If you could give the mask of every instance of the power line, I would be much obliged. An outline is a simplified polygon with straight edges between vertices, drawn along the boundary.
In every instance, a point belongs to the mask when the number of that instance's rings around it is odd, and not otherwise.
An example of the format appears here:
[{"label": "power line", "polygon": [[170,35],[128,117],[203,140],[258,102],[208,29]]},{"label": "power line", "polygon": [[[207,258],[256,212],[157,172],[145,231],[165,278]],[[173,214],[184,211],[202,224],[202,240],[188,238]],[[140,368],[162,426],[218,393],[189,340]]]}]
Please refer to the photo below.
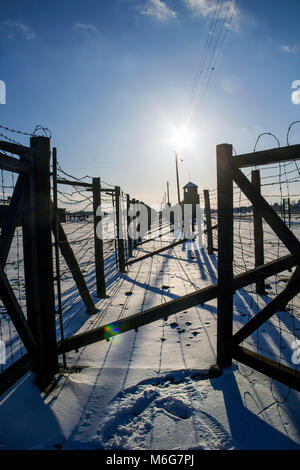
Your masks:
[{"label": "power line", "polygon": [[[202,64],[200,76],[197,71],[198,77],[197,82],[198,84],[195,93],[191,108],[191,111],[188,119],[188,123],[190,122],[196,109],[202,102],[210,82],[211,77],[222,51],[225,39],[237,9],[238,0],[232,0],[232,2],[228,2],[226,13],[224,14],[222,23],[218,31],[217,38],[215,41],[208,41],[205,53],[203,53],[203,58],[205,55],[205,60],[200,59]],[[213,21],[214,25],[213,30],[213,35],[210,27],[209,33],[211,37],[215,36],[216,25],[221,16],[221,12],[223,5],[223,0],[216,9]],[[204,67],[205,65],[205,71],[203,74]],[[202,75],[202,83],[200,80]]]}]

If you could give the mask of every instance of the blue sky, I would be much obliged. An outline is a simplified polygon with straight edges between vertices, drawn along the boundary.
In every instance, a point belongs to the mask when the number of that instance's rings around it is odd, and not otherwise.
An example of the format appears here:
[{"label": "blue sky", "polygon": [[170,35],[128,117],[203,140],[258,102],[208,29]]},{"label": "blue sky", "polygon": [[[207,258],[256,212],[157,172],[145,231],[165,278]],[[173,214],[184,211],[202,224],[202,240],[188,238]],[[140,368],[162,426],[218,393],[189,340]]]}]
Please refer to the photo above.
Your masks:
[{"label": "blue sky", "polygon": [[[232,143],[239,154],[252,151],[257,135],[262,132],[273,132],[285,146],[287,126],[300,117],[300,105],[291,101],[292,83],[300,78],[300,40],[299,27],[300,5],[298,0],[239,0],[234,14],[231,0],[179,0],[66,0],[20,1],[12,0],[3,4],[0,25],[1,59],[1,78],[6,84],[6,104],[0,106],[0,125],[31,132],[37,123],[52,130],[52,145],[57,147],[59,159],[63,168],[77,176],[88,174],[120,186],[134,197],[149,203],[160,202],[168,179],[173,202],[176,197],[174,155],[174,143],[169,141],[175,127],[180,129],[194,108],[188,131],[193,135],[188,147],[180,148],[180,178],[182,187],[190,178],[202,188],[216,187],[215,146],[222,142]],[[204,45],[211,35],[211,50],[224,21],[225,40],[212,72],[208,59],[200,77],[199,90],[206,90],[199,103],[197,97],[195,83]],[[291,144],[300,141],[300,126],[295,126],[290,136]],[[260,148],[276,147],[276,142],[267,136],[260,144]],[[218,11],[220,13],[213,34],[207,34]],[[205,72],[212,77],[205,89]],[[229,25],[230,11],[233,15]]]}]

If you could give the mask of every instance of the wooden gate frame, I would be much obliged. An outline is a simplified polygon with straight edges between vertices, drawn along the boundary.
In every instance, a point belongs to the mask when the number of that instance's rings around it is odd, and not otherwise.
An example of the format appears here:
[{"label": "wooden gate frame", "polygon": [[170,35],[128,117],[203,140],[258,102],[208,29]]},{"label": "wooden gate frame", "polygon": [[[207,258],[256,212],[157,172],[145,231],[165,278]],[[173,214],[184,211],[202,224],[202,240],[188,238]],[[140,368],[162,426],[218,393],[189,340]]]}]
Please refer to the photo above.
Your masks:
[{"label": "wooden gate frame", "polygon": [[[218,222],[219,226],[218,239],[218,311],[217,334],[217,366],[221,369],[232,364],[233,358],[259,371],[272,378],[300,391],[300,373],[293,369],[243,347],[239,344],[277,312],[285,308],[289,301],[300,292],[300,242],[263,197],[254,181],[250,182],[240,169],[243,168],[296,160],[300,160],[300,145],[272,149],[233,157],[231,144],[222,144],[217,146],[218,213]],[[256,213],[264,219],[290,252],[296,268],[285,289],[235,334],[233,336],[233,300],[234,290],[233,263],[233,241],[234,237],[233,224],[233,181],[237,184],[252,204]],[[290,263],[286,262],[285,270],[290,268]],[[268,265],[261,265],[262,269]]]},{"label": "wooden gate frame", "polygon": [[[13,193],[2,227],[0,238],[0,297],[26,349],[27,353],[0,374],[0,395],[8,389],[28,371],[32,370],[37,373],[36,384],[40,386],[47,384],[58,371],[58,362],[56,338],[56,330],[52,251],[51,230],[50,185],[50,139],[46,137],[34,137],[30,138],[30,148],[20,145],[5,141],[0,141],[0,150],[14,154],[19,155],[20,159],[0,153],[0,169],[19,174]],[[21,308],[5,273],[4,268],[14,235],[18,217],[22,218],[24,264],[27,315],[27,319]]]},{"label": "wooden gate frame", "polygon": [[[223,144],[217,147],[218,175],[218,195],[219,207],[218,212],[219,236],[219,280],[218,284],[207,287],[165,303],[91,330],[66,339],[64,343],[60,342],[58,346],[58,353],[67,352],[103,340],[108,340],[112,337],[161,319],[167,320],[169,316],[199,304],[203,304],[215,298],[218,298],[218,322],[217,365],[212,365],[210,372],[210,377],[215,377],[221,374],[224,367],[230,366],[233,358],[250,366],[300,391],[300,374],[296,371],[245,349],[239,346],[240,340],[249,330],[254,328],[256,322],[262,322],[285,304],[298,290],[298,284],[299,268],[297,268],[289,284],[289,288],[277,297],[250,322],[234,336],[232,335],[233,317],[233,296],[235,291],[251,284],[261,282],[269,277],[299,265],[300,255],[298,241],[268,204],[240,171],[241,167],[292,160],[300,158],[300,145],[288,147],[284,149],[275,149],[232,158],[232,145]],[[291,254],[280,258],[233,277],[233,260],[230,250],[233,240],[233,179],[243,184],[245,190],[261,214],[276,232],[281,231],[281,240],[289,247]]]}]

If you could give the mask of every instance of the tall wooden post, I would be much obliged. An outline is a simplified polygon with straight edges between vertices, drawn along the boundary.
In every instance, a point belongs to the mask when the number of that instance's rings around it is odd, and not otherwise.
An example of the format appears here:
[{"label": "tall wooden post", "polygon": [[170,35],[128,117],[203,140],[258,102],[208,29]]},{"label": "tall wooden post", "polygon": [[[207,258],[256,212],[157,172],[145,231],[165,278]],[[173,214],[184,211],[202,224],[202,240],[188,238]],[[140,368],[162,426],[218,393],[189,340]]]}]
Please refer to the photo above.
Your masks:
[{"label": "tall wooden post", "polygon": [[161,237],[162,233],[162,209],[160,210],[158,216],[159,214],[159,237]]},{"label": "tall wooden post", "polygon": [[[139,240],[135,239],[133,241],[133,248],[136,248],[137,246],[138,241]],[[132,204],[135,204],[133,205],[137,204],[137,201],[134,197],[132,200]],[[132,221],[133,219],[135,222],[136,218],[136,215],[132,217]],[[135,228],[136,230],[136,226],[135,224]]]},{"label": "tall wooden post", "polygon": [[177,188],[178,204],[180,204],[180,193],[179,180],[178,163],[178,156],[176,150],[175,153],[175,157],[176,173]]},{"label": "tall wooden post", "polygon": [[228,144],[222,144],[217,146],[217,174],[218,196],[218,296],[217,303],[218,307],[217,328],[217,365],[221,368],[231,366],[232,362],[232,354],[231,349],[233,321],[233,189],[232,166],[232,145]]},{"label": "tall wooden post", "polygon": [[213,235],[212,231],[211,212],[210,199],[209,190],[204,190],[205,213],[206,223],[207,242],[207,246],[208,254],[213,254]]},{"label": "tall wooden post", "polygon": [[132,256],[133,239],[129,236],[129,226],[131,222],[130,209],[130,197],[128,193],[127,196],[127,225],[128,249],[128,258],[131,258]]},{"label": "tall wooden post", "polygon": [[[54,374],[58,372],[58,364],[56,330],[54,284],[51,230],[50,185],[50,139],[46,137],[31,137],[30,144],[33,154],[32,163],[33,177],[31,187],[31,200],[29,204],[34,214],[30,221],[31,227],[25,222],[26,239],[25,243],[30,245],[30,251],[24,259],[26,265],[25,274],[33,275],[33,289],[27,289],[26,293],[28,309],[28,319],[38,340],[42,358],[42,365],[38,373],[38,381],[42,385],[50,381]],[[30,280],[27,285],[31,286]],[[32,258],[29,260],[30,254]]]},{"label": "tall wooden post", "polygon": [[170,205],[169,189],[169,183],[167,180],[167,203],[170,208],[171,203]]},{"label": "tall wooden post", "polygon": [[[61,289],[61,282],[59,248],[58,225],[58,209],[57,186],[57,149],[53,148],[52,156],[53,172],[53,209],[52,217],[54,217],[55,223],[55,255],[56,275],[57,297],[58,308],[57,313],[59,317],[60,330],[61,338],[61,343],[64,344],[64,336],[63,315],[63,311]],[[63,351],[62,355],[63,359],[63,366],[65,370],[67,366],[66,361],[66,355]]]},{"label": "tall wooden post", "polygon": [[125,273],[125,261],[124,246],[123,233],[122,220],[121,199],[121,191],[119,186],[115,186],[116,206],[116,216],[117,236],[118,256],[120,272]]},{"label": "tall wooden post", "polygon": [[105,272],[104,267],[103,240],[103,234],[101,228],[100,231],[102,216],[97,214],[97,210],[101,205],[101,185],[100,178],[93,178],[92,181],[93,189],[92,187],[93,195],[93,206],[94,228],[94,239],[95,259],[96,279],[96,283],[97,297],[102,298],[106,298]]},{"label": "tall wooden post", "polygon": [[291,226],[291,207],[290,198],[289,196],[287,200],[288,202],[288,225],[290,229]]},{"label": "tall wooden post", "polygon": [[[139,222],[136,226],[136,229],[139,235],[137,239],[137,244],[141,242],[142,240],[140,236],[140,231],[141,227]],[[140,204],[141,204],[140,200],[135,200],[135,202],[138,206],[138,213],[140,216],[140,210],[139,212]]]},{"label": "tall wooden post", "polygon": [[285,223],[286,221],[286,200],[284,197],[282,200],[282,209],[283,219]]},{"label": "tall wooden post", "polygon": [[[256,209],[255,205],[253,205],[253,211],[254,233],[254,237],[255,259],[255,267],[259,266],[264,264],[264,245],[263,224],[263,220],[261,216]],[[251,179],[252,183],[255,187],[258,192],[261,193],[261,185],[260,170],[253,170],[251,173]],[[265,295],[265,284],[264,280],[260,280],[256,282],[256,292],[261,295]]]}]

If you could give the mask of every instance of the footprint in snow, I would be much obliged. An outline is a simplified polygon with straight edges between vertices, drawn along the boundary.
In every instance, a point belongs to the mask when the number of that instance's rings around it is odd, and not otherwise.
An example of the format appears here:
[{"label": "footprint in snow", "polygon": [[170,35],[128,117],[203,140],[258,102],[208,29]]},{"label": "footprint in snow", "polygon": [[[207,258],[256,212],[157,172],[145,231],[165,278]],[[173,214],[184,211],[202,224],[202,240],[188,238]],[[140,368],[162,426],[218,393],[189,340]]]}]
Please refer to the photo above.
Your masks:
[{"label": "footprint in snow", "polygon": [[159,399],[155,400],[154,404],[156,408],[160,408],[164,410],[169,414],[177,418],[184,419],[189,419],[192,414],[192,409],[188,404],[181,400],[174,397],[169,396]]}]

